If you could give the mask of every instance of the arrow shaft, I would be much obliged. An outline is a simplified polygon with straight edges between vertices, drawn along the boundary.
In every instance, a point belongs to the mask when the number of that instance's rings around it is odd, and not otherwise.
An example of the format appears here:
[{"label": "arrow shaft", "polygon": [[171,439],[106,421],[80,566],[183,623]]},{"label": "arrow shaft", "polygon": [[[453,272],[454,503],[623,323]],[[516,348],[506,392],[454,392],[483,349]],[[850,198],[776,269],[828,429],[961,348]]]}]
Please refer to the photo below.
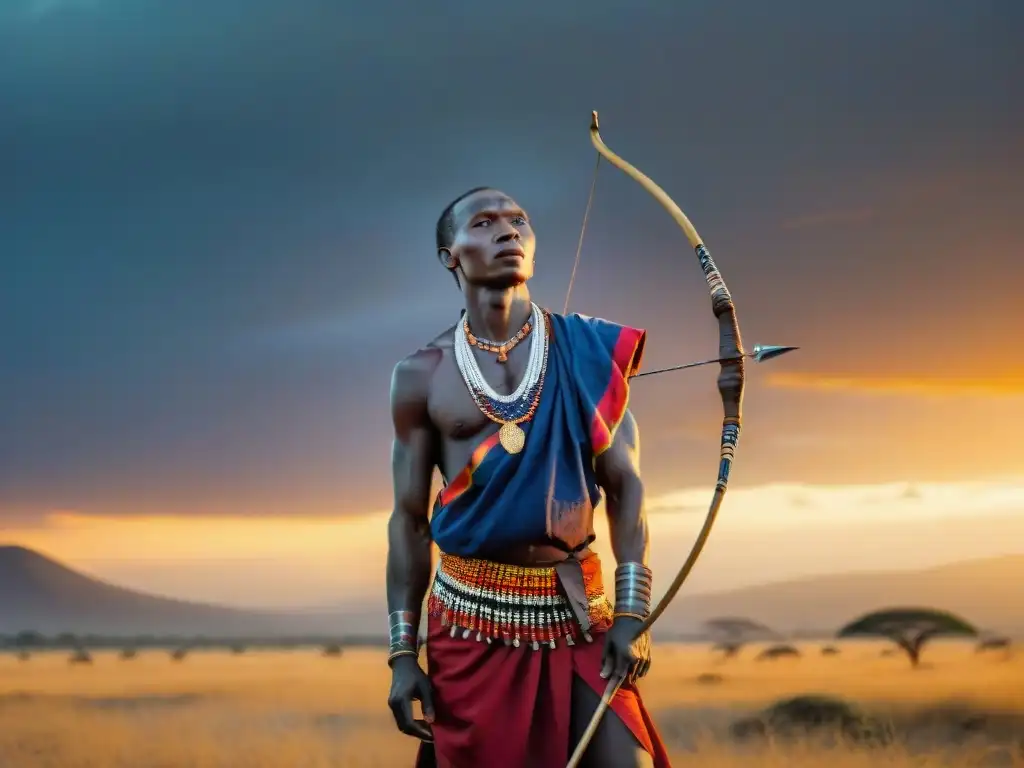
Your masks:
[{"label": "arrow shaft", "polygon": [[798,347],[770,346],[755,345],[752,352],[732,356],[722,357],[683,364],[671,366],[635,374],[629,379],[692,368],[717,363],[737,362],[745,358],[749,358],[758,363],[766,361],[798,349]]},{"label": "arrow shaft", "polygon": [[744,355],[739,357],[734,357],[718,358],[683,364],[637,373],[630,377],[632,379],[668,372],[687,369],[717,363],[735,361],[751,355]]}]

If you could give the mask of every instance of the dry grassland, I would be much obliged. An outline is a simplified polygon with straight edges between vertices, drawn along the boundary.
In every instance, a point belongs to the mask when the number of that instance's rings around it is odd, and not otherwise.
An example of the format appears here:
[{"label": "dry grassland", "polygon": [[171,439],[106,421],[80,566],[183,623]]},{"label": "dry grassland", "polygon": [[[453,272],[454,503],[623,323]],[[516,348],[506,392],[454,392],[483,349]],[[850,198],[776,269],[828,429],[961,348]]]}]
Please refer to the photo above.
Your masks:
[{"label": "dry grassland", "polygon": [[[24,662],[7,655],[0,656],[0,766],[7,768],[310,768],[411,765],[415,744],[395,731],[385,704],[390,674],[379,651],[352,649],[339,658],[325,658],[312,649],[289,652],[196,652],[182,662],[172,662],[166,652],[148,651],[127,662],[111,652],[95,654],[92,666],[68,665],[66,653],[39,654]],[[700,646],[657,646],[653,670],[641,688],[678,765],[690,768],[802,768],[812,766],[838,768],[1024,766],[1024,661],[976,653],[969,644],[936,644],[925,649],[923,668],[911,670],[904,656],[880,657],[880,644],[845,644],[839,656],[821,657],[817,645],[805,645],[803,659],[754,662],[755,648],[748,649],[737,659],[721,662]],[[814,737],[741,742],[729,734],[730,725],[785,697],[811,693],[840,696],[885,721],[896,741],[883,748],[823,742]]]}]

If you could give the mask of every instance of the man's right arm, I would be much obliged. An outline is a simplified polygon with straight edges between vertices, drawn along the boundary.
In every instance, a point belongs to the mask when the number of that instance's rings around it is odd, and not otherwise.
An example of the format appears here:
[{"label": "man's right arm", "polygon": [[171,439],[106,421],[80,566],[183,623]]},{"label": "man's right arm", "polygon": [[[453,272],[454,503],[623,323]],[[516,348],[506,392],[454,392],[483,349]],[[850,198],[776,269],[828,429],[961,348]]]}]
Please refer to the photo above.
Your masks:
[{"label": "man's right arm", "polygon": [[388,525],[388,551],[386,573],[388,612],[406,612],[412,627],[414,645],[419,624],[421,609],[430,582],[431,546],[428,515],[433,471],[435,464],[435,431],[430,420],[427,406],[430,382],[440,351],[429,349],[417,353],[399,363],[394,370],[391,383],[391,409],[394,431],[392,458],[394,506]]}]

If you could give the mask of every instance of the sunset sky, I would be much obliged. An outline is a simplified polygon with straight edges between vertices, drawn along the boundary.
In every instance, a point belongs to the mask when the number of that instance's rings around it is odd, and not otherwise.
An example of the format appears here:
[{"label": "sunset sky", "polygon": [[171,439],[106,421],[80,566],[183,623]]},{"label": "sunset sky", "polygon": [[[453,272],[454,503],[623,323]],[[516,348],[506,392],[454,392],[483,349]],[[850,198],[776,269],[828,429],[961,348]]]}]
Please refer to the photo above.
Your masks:
[{"label": "sunset sky", "polygon": [[[466,2],[362,4],[229,0],[201,4],[148,0],[17,0],[0,5],[0,257],[0,541],[25,544],[119,582],[169,594],[247,604],[317,604],[358,588],[381,590],[386,512],[390,506],[388,384],[394,363],[457,318],[462,299],[434,256],[433,224],[448,201],[473,185],[495,184],[527,208],[539,237],[535,300],[561,310],[595,163],[587,127],[596,108],[608,146],[658,181],[689,215],[715,256],[736,301],[745,343],[800,345],[794,354],[749,370],[742,439],[720,526],[692,588],[709,589],[832,569],[889,568],[1024,550],[1024,104],[1018,42],[1024,34],[1024,4],[1014,0],[811,3],[784,0],[761,12],[752,4],[595,0],[583,6],[527,0],[492,12]],[[648,369],[715,356],[718,332],[697,261],[671,218],[629,178],[603,163],[570,309],[649,329]],[[631,402],[642,432],[656,566],[679,564],[713,490],[721,409],[713,367],[635,381]]]}]

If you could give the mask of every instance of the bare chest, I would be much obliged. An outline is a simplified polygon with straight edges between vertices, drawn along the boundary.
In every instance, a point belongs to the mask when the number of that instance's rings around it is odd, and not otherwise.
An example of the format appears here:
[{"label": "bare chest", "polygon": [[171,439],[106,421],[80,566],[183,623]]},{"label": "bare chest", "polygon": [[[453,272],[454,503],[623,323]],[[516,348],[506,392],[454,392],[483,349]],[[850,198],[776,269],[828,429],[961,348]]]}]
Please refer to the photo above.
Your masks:
[{"label": "bare chest", "polygon": [[[441,469],[447,479],[466,465],[475,447],[500,428],[499,424],[487,417],[476,404],[459,370],[453,352],[448,349],[434,374],[428,406],[431,418],[441,442]],[[497,394],[509,394],[515,391],[525,376],[528,357],[526,348],[518,347],[509,352],[507,361],[498,364],[495,353],[476,353],[476,359],[485,380]]]}]

